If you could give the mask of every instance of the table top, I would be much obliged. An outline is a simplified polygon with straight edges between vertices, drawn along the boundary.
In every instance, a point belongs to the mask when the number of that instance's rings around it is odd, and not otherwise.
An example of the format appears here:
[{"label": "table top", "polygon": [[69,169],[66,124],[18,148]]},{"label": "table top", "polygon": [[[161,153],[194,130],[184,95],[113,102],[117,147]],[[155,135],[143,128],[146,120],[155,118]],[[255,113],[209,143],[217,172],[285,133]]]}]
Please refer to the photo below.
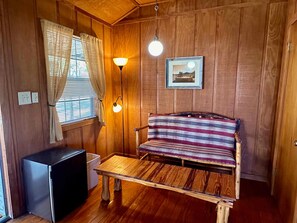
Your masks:
[{"label": "table top", "polygon": [[215,203],[221,200],[221,199],[232,202],[236,200],[235,195],[235,179],[233,175],[224,174],[185,167],[161,163],[157,162],[124,157],[115,155],[94,169],[98,174],[109,176],[124,180],[141,183],[142,184],[155,187],[172,190]]}]

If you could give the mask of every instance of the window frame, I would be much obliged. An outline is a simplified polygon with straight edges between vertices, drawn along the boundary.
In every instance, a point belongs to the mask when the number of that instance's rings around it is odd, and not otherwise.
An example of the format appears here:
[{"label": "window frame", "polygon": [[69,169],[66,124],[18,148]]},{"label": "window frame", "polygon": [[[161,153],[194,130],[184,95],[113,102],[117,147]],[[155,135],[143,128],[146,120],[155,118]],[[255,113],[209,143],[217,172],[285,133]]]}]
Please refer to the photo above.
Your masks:
[{"label": "window frame", "polygon": [[[61,121],[60,117],[59,116],[59,121],[62,126],[66,126],[70,124],[71,125],[77,123],[84,122],[85,120],[94,119],[96,118],[95,105],[95,100],[96,96],[91,97],[87,97],[77,98],[65,100],[62,96],[56,104],[56,108],[61,104],[63,103],[64,113],[64,120],[66,121]],[[70,59],[69,70],[67,76],[67,82],[70,78],[70,80],[78,80],[76,81],[90,79],[88,70],[87,69],[88,74],[88,78],[84,77],[79,77],[77,76],[78,70],[77,61],[84,61],[86,65],[86,62],[83,54],[83,59],[76,57],[72,56],[72,47],[71,49],[71,54]],[[67,113],[66,115],[67,110],[66,103],[70,101],[72,110],[73,110],[74,105],[73,107],[73,102],[78,102],[79,106],[78,113],[79,111],[79,118],[71,119],[72,120],[67,120]],[[81,101],[86,101],[87,99],[90,103],[90,108],[91,116],[81,117]],[[71,60],[75,60],[76,64],[75,68],[76,68],[75,76],[76,77],[68,75],[70,74],[71,64]],[[81,41],[80,37],[73,35],[72,40],[73,41]],[[57,108],[58,117],[59,113]],[[73,111],[71,113],[73,117]]]}]

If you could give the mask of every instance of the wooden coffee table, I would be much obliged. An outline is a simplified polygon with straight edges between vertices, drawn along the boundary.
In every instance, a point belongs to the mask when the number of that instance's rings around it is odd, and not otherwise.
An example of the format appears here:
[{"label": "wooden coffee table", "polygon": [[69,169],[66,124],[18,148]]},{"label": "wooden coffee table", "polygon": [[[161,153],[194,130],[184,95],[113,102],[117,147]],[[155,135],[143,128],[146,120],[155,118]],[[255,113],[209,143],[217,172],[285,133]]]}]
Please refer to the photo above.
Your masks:
[{"label": "wooden coffee table", "polygon": [[188,195],[196,198],[217,204],[217,223],[228,223],[229,210],[233,207],[233,202],[236,201],[235,194],[235,181],[234,176],[225,174],[206,171],[156,162],[118,156],[113,156],[96,168],[94,169],[98,174],[103,176],[102,197],[103,200],[110,200],[109,183],[109,177],[115,178],[115,191],[121,190],[121,180],[139,183],[144,185],[173,191]]}]

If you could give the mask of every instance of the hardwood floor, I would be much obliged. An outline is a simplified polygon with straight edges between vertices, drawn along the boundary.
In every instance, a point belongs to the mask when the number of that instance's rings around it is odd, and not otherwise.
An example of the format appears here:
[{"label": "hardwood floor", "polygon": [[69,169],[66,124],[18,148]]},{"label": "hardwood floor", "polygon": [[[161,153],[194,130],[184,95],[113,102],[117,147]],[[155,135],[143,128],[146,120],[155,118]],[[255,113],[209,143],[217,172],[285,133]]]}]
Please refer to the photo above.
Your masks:
[{"label": "hardwood floor", "polygon": [[[98,186],[90,192],[89,197],[86,202],[61,221],[58,223],[98,223],[123,222],[127,223],[136,222],[142,222],[167,223],[176,222],[180,223],[184,222],[207,223],[216,223],[216,205],[206,202],[184,195],[173,192],[152,188],[137,184],[123,181],[121,192],[111,192],[111,200],[109,203],[101,202],[101,179]],[[241,196],[239,200],[235,202],[234,208],[230,210],[229,223],[280,223],[282,222],[272,198],[269,195],[269,189],[265,183],[241,179]],[[9,221],[9,223],[47,223],[49,222],[32,215],[26,215],[19,218]]]}]

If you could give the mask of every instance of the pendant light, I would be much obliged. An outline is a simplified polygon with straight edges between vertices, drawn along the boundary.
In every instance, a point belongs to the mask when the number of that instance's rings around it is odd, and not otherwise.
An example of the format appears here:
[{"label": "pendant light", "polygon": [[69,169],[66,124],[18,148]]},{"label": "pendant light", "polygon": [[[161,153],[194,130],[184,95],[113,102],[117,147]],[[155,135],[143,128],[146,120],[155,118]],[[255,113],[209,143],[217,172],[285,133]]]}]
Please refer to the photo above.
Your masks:
[{"label": "pendant light", "polygon": [[158,56],[162,54],[163,50],[163,46],[161,42],[159,41],[158,34],[158,23],[157,19],[159,6],[158,5],[157,0],[156,1],[156,3],[154,8],[156,13],[156,28],[155,35],[153,41],[149,44],[148,48],[149,52],[152,56]]}]

